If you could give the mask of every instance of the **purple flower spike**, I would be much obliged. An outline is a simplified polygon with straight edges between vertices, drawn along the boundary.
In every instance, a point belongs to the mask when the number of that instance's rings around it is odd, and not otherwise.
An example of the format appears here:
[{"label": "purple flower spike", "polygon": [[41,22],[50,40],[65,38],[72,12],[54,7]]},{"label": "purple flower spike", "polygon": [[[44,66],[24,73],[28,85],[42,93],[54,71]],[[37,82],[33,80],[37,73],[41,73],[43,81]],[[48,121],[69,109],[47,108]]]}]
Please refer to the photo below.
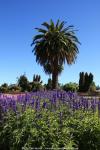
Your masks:
[{"label": "purple flower spike", "polygon": [[37,99],[35,105],[35,109],[38,110],[40,109],[40,103],[39,99]]},{"label": "purple flower spike", "polygon": [[47,104],[48,103],[44,102],[42,107],[45,108],[46,108]]}]

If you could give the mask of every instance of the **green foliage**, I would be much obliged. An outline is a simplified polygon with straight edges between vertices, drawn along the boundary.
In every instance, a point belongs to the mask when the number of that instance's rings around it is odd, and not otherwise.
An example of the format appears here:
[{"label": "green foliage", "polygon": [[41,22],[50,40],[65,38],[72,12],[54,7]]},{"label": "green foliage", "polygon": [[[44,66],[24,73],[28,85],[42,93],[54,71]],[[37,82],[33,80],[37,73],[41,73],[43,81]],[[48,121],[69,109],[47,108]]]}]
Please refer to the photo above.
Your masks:
[{"label": "green foliage", "polygon": [[28,90],[29,81],[28,80],[25,74],[23,75],[21,75],[18,80],[18,85],[21,89],[22,92],[24,92]]},{"label": "green foliage", "polygon": [[79,77],[80,75],[79,80],[79,90],[80,92],[83,91],[85,82],[85,79],[84,72],[80,72]]},{"label": "green foliage", "polygon": [[90,84],[89,81],[89,76],[87,72],[85,74],[85,81],[84,86],[84,90],[86,93],[89,89]]},{"label": "green foliage", "polygon": [[96,115],[94,115],[90,112],[85,112],[81,110],[76,111],[73,113],[68,110],[64,105],[61,110],[57,110],[53,112],[48,109],[44,109],[40,111],[36,111],[30,108],[27,108],[26,111],[20,114],[14,114],[14,112],[10,111],[5,116],[3,122],[0,122],[0,149],[7,150],[20,150],[24,149],[25,150],[29,150],[33,148],[40,148],[44,150],[47,148],[55,148],[55,149],[60,148],[73,149],[73,150],[76,148],[80,150],[99,150],[100,146],[100,121]]},{"label": "green foliage", "polygon": [[89,88],[89,92],[95,92],[96,91],[96,87],[95,82],[92,82]]},{"label": "green foliage", "polygon": [[72,148],[72,147],[74,143],[70,136],[70,132],[68,128],[66,126],[62,126],[58,123],[60,122],[58,115],[54,113],[46,110],[41,112],[41,115],[38,111],[37,114],[34,110],[30,109],[28,109],[20,116],[16,116],[10,112],[5,119],[5,120],[0,129],[0,149],[6,150],[21,150],[22,148],[26,150],[27,149],[36,148],[40,148],[44,150],[46,148],[64,148],[62,147],[69,148],[67,147]]},{"label": "green foliage", "polygon": [[1,85],[0,88],[0,92],[5,93],[9,92],[8,91],[8,85],[9,84],[5,83]]},{"label": "green foliage", "polygon": [[36,75],[34,74],[33,78],[33,82],[35,82],[42,83],[41,78],[41,76],[40,75]]},{"label": "green foliage", "polygon": [[69,82],[71,83],[68,83],[62,86],[62,89],[66,91],[72,91],[73,92],[78,91],[78,84],[76,83]]},{"label": "green foliage", "polygon": [[49,77],[48,82],[45,86],[47,90],[53,89],[52,88],[52,81]]},{"label": "green foliage", "polygon": [[98,84],[96,87],[96,90],[100,90],[100,86]]},{"label": "green foliage", "polygon": [[23,75],[21,75],[18,79],[17,84],[10,84],[9,87],[7,83],[2,84],[0,87],[0,92],[3,93],[17,93],[24,92],[29,91],[27,92],[35,91],[43,89],[41,77],[40,75],[35,75],[34,73],[33,80],[34,81],[30,82],[29,83],[28,79],[25,74]]},{"label": "green foliage", "polygon": [[31,83],[32,87],[31,86],[31,91],[35,91],[42,90],[43,89],[41,77],[40,75],[36,75],[34,74],[33,78],[33,82]]},{"label": "green foliage", "polygon": [[31,91],[38,91],[43,89],[43,88],[42,84],[37,82],[33,82],[32,84],[32,88]]},{"label": "green foliage", "polygon": [[89,91],[91,84],[92,86],[93,80],[93,74],[92,73],[88,74],[87,71],[85,74],[84,72],[80,72],[79,85],[79,92],[85,92]]},{"label": "green foliage", "polygon": [[69,123],[69,128],[70,126],[73,134],[74,142],[78,145],[78,149],[81,150],[99,150],[100,146],[100,122],[98,121],[98,117],[94,116],[90,113],[91,114],[84,114],[84,112],[80,112],[82,111],[78,112],[78,114],[75,113],[74,115],[75,116],[70,119],[68,125]]},{"label": "green foliage", "polygon": [[[53,73],[54,68],[53,67],[50,63],[46,63],[44,66],[44,72],[49,75]],[[58,74],[62,74],[61,73],[63,70],[64,69],[62,65],[58,65],[57,71],[58,69]]]},{"label": "green foliage", "polygon": [[14,84],[10,84],[12,85],[9,85],[9,92],[20,92],[21,90],[21,89],[18,85]]}]

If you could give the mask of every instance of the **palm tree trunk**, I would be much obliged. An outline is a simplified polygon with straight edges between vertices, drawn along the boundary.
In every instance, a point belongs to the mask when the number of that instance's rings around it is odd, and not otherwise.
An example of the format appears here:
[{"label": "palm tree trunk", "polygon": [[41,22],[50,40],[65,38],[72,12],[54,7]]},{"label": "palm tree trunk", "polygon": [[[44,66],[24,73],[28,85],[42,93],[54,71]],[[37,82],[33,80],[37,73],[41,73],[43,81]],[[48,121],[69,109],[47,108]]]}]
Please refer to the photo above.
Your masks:
[{"label": "palm tree trunk", "polygon": [[52,63],[53,68],[52,73],[52,89],[57,89],[58,87],[58,58],[56,58]]},{"label": "palm tree trunk", "polygon": [[57,89],[58,87],[58,71],[56,70],[54,70],[52,74],[52,89]]}]

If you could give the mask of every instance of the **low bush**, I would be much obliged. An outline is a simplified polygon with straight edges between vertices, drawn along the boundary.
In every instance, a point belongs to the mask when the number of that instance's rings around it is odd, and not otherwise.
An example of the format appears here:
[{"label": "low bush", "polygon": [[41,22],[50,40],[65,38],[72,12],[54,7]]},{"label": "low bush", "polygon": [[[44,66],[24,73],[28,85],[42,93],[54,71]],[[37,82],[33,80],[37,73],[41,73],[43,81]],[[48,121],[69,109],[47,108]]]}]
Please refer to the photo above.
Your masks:
[{"label": "low bush", "polygon": [[75,92],[78,91],[78,84],[70,82],[71,83],[68,83],[62,86],[62,89],[68,92],[69,91]]}]

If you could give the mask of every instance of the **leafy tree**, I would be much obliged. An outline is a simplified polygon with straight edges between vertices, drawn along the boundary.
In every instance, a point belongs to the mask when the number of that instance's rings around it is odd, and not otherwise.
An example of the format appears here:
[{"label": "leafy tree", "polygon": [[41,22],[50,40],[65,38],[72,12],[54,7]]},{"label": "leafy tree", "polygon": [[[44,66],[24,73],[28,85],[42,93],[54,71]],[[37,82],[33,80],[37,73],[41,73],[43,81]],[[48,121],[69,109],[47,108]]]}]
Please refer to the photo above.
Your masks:
[{"label": "leafy tree", "polygon": [[0,92],[5,93],[9,92],[8,91],[8,85],[9,84],[5,83],[3,84],[2,84],[0,88]]},{"label": "leafy tree", "polygon": [[96,91],[96,87],[95,82],[93,82],[90,84],[89,91],[91,92],[95,92]]},{"label": "leafy tree", "polygon": [[0,86],[8,88],[8,84],[6,83],[5,83]]},{"label": "leafy tree", "polygon": [[100,86],[98,84],[96,87],[96,90],[100,90]]},{"label": "leafy tree", "polygon": [[66,61],[68,65],[72,65],[70,64],[75,63],[75,61],[79,52],[77,45],[78,44],[79,44],[78,38],[75,35],[75,30],[73,30],[73,25],[65,27],[65,23],[63,20],[61,23],[59,19],[56,24],[51,20],[50,19],[50,23],[44,22],[42,25],[46,28],[36,28],[36,30],[40,33],[33,38],[32,47],[34,44],[34,48],[32,52],[34,52],[34,54],[36,57],[36,62],[40,64],[40,65],[44,67],[46,63],[47,64],[51,64],[49,65],[52,66],[52,88],[54,89],[58,87],[58,77],[59,71],[58,73],[58,68],[59,64],[61,67]]},{"label": "leafy tree", "polygon": [[28,80],[25,74],[23,75],[21,75],[18,80],[18,86],[21,87],[21,91],[23,92],[28,90],[29,81]]},{"label": "leafy tree", "polygon": [[68,83],[64,85],[63,85],[62,89],[66,91],[72,91],[73,92],[78,91],[78,85],[79,84],[75,83],[69,82],[71,83]]}]

